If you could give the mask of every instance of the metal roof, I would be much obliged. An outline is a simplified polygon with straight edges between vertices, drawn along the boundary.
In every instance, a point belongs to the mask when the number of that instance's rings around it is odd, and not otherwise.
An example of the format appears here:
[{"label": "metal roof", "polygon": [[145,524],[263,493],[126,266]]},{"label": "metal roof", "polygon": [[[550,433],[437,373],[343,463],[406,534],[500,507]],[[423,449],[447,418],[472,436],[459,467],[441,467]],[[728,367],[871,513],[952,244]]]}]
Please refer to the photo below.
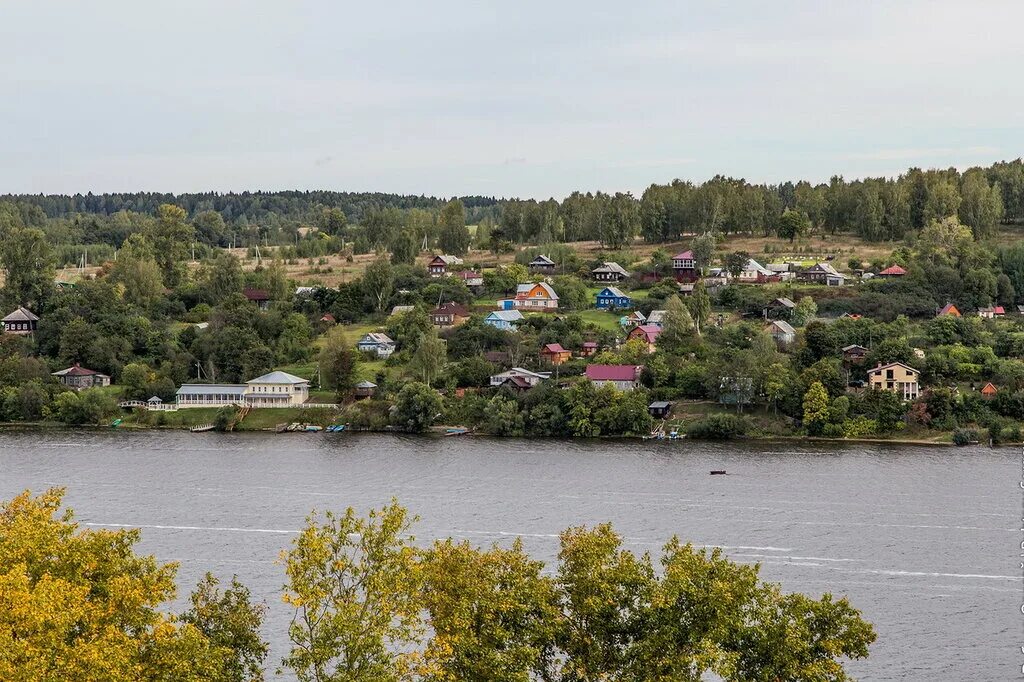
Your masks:
[{"label": "metal roof", "polygon": [[309,383],[309,381],[300,377],[281,371],[274,371],[246,382],[248,384],[290,384]]},{"label": "metal roof", "polygon": [[223,394],[236,394],[240,396],[245,392],[247,386],[243,385],[213,384],[184,384],[176,391],[176,395],[200,395]]}]

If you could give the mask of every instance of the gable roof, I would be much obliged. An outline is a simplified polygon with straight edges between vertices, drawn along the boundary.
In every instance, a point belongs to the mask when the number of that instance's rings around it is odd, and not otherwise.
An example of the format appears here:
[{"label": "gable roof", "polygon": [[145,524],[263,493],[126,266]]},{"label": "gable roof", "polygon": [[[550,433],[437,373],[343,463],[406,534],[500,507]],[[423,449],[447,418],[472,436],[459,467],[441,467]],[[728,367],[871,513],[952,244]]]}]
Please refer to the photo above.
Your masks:
[{"label": "gable roof", "polygon": [[846,346],[841,349],[844,352],[849,352],[855,350],[860,350],[867,351],[867,348],[857,344],[852,344]]},{"label": "gable roof", "polygon": [[278,370],[266,374],[246,382],[248,384],[308,384],[309,381],[300,377]]},{"label": "gable roof", "polygon": [[432,311],[430,315],[451,315],[464,317],[468,317],[469,313],[467,308],[460,304],[459,304],[452,301],[445,303]]},{"label": "gable roof", "polygon": [[796,330],[787,322],[783,320],[776,320],[767,325],[767,327],[770,328],[774,327],[777,330],[786,334],[795,334]]},{"label": "gable roof", "polygon": [[430,263],[433,263],[439,261],[446,265],[460,264],[463,262],[462,259],[456,256],[447,254],[440,254],[434,256]]},{"label": "gable roof", "polygon": [[910,371],[916,374],[920,374],[920,371],[903,363],[899,362],[894,362],[883,365],[879,365],[868,371],[875,372],[888,369],[894,367],[898,366]]},{"label": "gable roof", "polygon": [[397,305],[392,308],[390,315],[396,315],[402,313],[414,311],[416,306],[412,305]]},{"label": "gable roof", "polygon": [[23,306],[18,306],[15,310],[2,319],[3,322],[31,322],[38,321],[40,318]]},{"label": "gable roof", "polygon": [[878,275],[883,276],[902,276],[908,273],[906,270],[897,264],[895,264],[879,272]]},{"label": "gable roof", "polygon": [[989,382],[979,391],[983,394],[988,395],[995,395],[998,391],[998,389],[993,383]]},{"label": "gable roof", "polygon": [[270,299],[269,293],[265,290],[252,288],[245,288],[243,292],[246,298],[250,301],[269,301]]},{"label": "gable roof", "polygon": [[824,262],[819,262],[814,265],[806,269],[804,272],[813,273],[821,272],[830,275],[843,277],[830,263]]},{"label": "gable roof", "polygon": [[547,256],[542,254],[538,254],[534,259],[530,261],[529,265],[541,265],[554,266],[555,262]]},{"label": "gable roof", "polygon": [[472,279],[478,279],[482,278],[482,274],[471,270],[464,270],[459,272],[456,276],[461,279],[465,280]]},{"label": "gable roof", "polygon": [[[538,286],[543,290],[545,297],[551,300],[558,300],[558,296],[550,285],[545,282],[530,282],[517,284],[516,297],[518,299],[529,298],[530,293]],[[542,298],[538,296],[534,298]]]},{"label": "gable roof", "polygon": [[760,274],[769,276],[775,274],[768,270],[755,260],[751,258],[744,264],[743,271],[754,271]]},{"label": "gable roof", "polygon": [[937,316],[950,315],[960,317],[961,314],[957,307],[952,303],[948,303],[938,312]]},{"label": "gable roof", "polygon": [[364,334],[358,343],[363,344],[394,345],[395,341],[386,334],[381,332],[369,332]]},{"label": "gable roof", "polygon": [[524,317],[520,311],[515,309],[511,310],[496,310],[489,313],[486,319],[494,319],[509,322],[515,322],[523,320]]},{"label": "gable roof", "polygon": [[694,256],[692,250],[687,250],[676,254],[671,258],[674,260],[693,260]]},{"label": "gable roof", "polygon": [[769,303],[768,305],[777,304],[785,308],[796,308],[796,304],[792,300],[787,297],[778,297]]},{"label": "gable roof", "polygon": [[608,286],[610,287],[605,287],[602,291],[597,294],[597,297],[606,297],[627,298],[631,297],[627,295],[618,288],[613,286]]},{"label": "gable roof", "polygon": [[360,389],[365,389],[376,388],[377,386],[376,384],[367,380],[363,380],[355,385],[355,388]]},{"label": "gable roof", "polygon": [[586,366],[586,377],[592,381],[636,381],[640,368],[634,365],[602,365],[594,364]]},{"label": "gable roof", "polygon": [[542,352],[545,352],[553,354],[558,353],[567,353],[571,352],[566,349],[559,343],[550,343],[543,346]]},{"label": "gable roof", "polygon": [[654,343],[661,332],[663,331],[661,327],[654,325],[646,324],[648,325],[639,325],[629,332],[629,336],[635,338],[643,335],[648,343]]},{"label": "gable roof", "polygon": [[658,309],[660,310],[652,310],[647,318],[647,324],[661,324],[667,311]]},{"label": "gable roof", "polygon": [[616,273],[626,277],[630,274],[621,266],[615,262],[606,262],[594,269],[593,268],[592,273]]}]

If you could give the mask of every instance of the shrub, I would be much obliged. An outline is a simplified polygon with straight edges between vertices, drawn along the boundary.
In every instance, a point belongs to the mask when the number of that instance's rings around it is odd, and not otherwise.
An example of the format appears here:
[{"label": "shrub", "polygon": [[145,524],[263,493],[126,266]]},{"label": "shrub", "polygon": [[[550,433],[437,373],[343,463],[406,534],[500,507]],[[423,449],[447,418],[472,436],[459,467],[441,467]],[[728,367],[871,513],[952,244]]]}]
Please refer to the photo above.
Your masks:
[{"label": "shrub", "polygon": [[686,433],[688,437],[696,439],[717,440],[722,440],[745,435],[749,428],[749,422],[745,419],[733,414],[716,413],[708,416],[704,419],[693,423],[686,427]]},{"label": "shrub", "polygon": [[954,431],[952,439],[954,444],[958,446],[965,446],[978,441],[978,436],[977,432],[971,429],[959,428]]}]

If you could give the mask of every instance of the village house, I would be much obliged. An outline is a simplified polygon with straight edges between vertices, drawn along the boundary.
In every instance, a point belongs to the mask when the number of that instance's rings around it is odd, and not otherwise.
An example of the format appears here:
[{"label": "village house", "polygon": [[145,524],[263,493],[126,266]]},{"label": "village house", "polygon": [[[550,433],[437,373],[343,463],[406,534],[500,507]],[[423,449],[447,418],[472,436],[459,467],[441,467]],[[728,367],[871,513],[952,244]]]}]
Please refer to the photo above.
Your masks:
[{"label": "village house", "polygon": [[619,282],[629,277],[629,273],[617,263],[613,262],[606,262],[591,271],[593,278],[598,281],[606,281]]},{"label": "village house", "polygon": [[662,328],[666,310],[658,310],[652,310],[649,315],[645,323],[649,325],[653,325]]},{"label": "village house", "polygon": [[763,315],[764,319],[789,319],[793,312],[796,308],[796,304],[790,299],[786,297],[780,297],[774,299],[765,305],[763,309]]},{"label": "village house", "polygon": [[695,282],[699,277],[699,271],[697,270],[694,255],[691,249],[683,252],[675,254],[672,258],[672,266],[675,279],[679,282]]},{"label": "village house", "polygon": [[542,360],[546,361],[555,366],[560,365],[568,361],[572,358],[572,352],[562,347],[560,343],[548,343],[540,351],[540,356]]},{"label": "village house", "polygon": [[764,328],[776,342],[779,347],[783,347],[788,346],[794,343],[796,339],[796,331],[789,323],[783,320],[774,320]]},{"label": "village house", "polygon": [[445,255],[435,255],[429,262],[427,267],[429,275],[433,278],[436,278],[448,275],[448,271],[449,267],[463,264],[463,260],[457,256],[444,254]]},{"label": "village house", "polygon": [[868,349],[860,345],[854,344],[842,347],[843,361],[848,364],[858,364],[864,361],[868,353]]},{"label": "village house", "polygon": [[542,381],[550,378],[552,372],[536,372],[518,367],[513,368],[490,377],[490,386],[494,387],[502,385],[506,380],[512,377],[518,377],[522,379],[531,387],[536,385]]},{"label": "village house", "polygon": [[552,259],[545,255],[538,255],[528,263],[529,271],[543,273],[553,273],[556,268],[556,264]]},{"label": "village house", "polygon": [[662,331],[661,327],[653,325],[640,325],[631,330],[627,335],[627,341],[641,339],[647,346],[648,353],[653,353],[655,350],[657,338]]},{"label": "village house", "polygon": [[4,333],[16,335],[30,335],[36,331],[38,322],[40,318],[23,306],[18,306],[18,308],[6,316],[2,319],[3,329]]},{"label": "village house", "polygon": [[336,318],[330,313],[326,313],[320,317],[322,318],[318,321],[327,325],[332,325],[336,324]]},{"label": "village house", "polygon": [[462,281],[467,287],[474,288],[482,287],[484,283],[482,274],[471,270],[464,270],[457,273],[456,277]]},{"label": "village house", "polygon": [[919,371],[902,363],[897,362],[884,365],[879,365],[868,372],[869,385],[872,389],[893,391],[900,395],[905,400],[913,400],[919,396]]},{"label": "village house", "polygon": [[740,283],[764,283],[781,281],[781,278],[765,268],[754,259],[748,259],[736,279]]},{"label": "village house", "polygon": [[176,393],[176,403],[178,408],[235,406],[259,408],[270,407],[288,407],[304,404],[308,400],[309,381],[282,371],[275,371],[250,380],[244,384],[183,384]]},{"label": "village house", "polygon": [[595,364],[586,366],[586,376],[589,381],[598,386],[610,385],[621,391],[629,391],[639,387],[639,382],[642,366],[628,365],[602,365]]},{"label": "village house", "polygon": [[429,315],[431,321],[434,326],[443,327],[452,327],[464,323],[469,317],[469,312],[467,308],[460,304],[450,301],[433,310]]},{"label": "village house", "polygon": [[1003,306],[991,306],[980,308],[977,312],[978,316],[984,319],[993,319],[996,317],[1001,317],[1005,315],[1005,310]]},{"label": "village house", "polygon": [[493,311],[483,320],[484,324],[506,331],[516,331],[516,324],[525,319],[520,310],[501,310]]},{"label": "village house", "polygon": [[522,309],[553,310],[558,308],[559,297],[548,283],[544,282],[537,283],[522,283],[517,286],[516,296],[512,301],[512,307]]},{"label": "village house", "polygon": [[820,262],[796,274],[800,281],[816,284],[823,284],[827,286],[841,286],[845,284],[846,277],[837,271],[830,263],[824,262]]},{"label": "village house", "polygon": [[55,377],[64,385],[79,391],[88,388],[109,386],[111,382],[111,377],[97,371],[81,367],[77,362],[71,367],[51,373]]},{"label": "village house", "polygon": [[396,305],[391,309],[390,316],[393,316],[405,313],[415,311],[415,305]]},{"label": "village house", "polygon": [[998,393],[998,389],[993,383],[989,382],[980,390],[982,396],[987,399],[993,398]]},{"label": "village house", "polygon": [[357,344],[357,349],[361,352],[374,354],[379,358],[385,358],[390,357],[395,351],[397,343],[384,333],[378,332],[371,332],[363,335]]},{"label": "village house", "polygon": [[633,311],[628,314],[621,317],[619,321],[620,326],[627,328],[643,324],[648,320],[641,311]]},{"label": "village house", "polygon": [[632,298],[616,287],[611,286],[605,288],[596,294],[596,307],[600,309],[632,308]]},{"label": "village house", "polygon": [[955,317],[959,318],[963,316],[955,305],[951,303],[947,303],[946,305],[937,312],[936,317],[947,316]]},{"label": "village house", "polygon": [[583,342],[579,355],[584,358],[596,355],[599,350],[599,343],[592,341]]},{"label": "village house", "polygon": [[785,282],[795,280],[797,275],[792,263],[770,263],[765,265],[765,269],[773,273],[773,275],[778,277],[780,281]]},{"label": "village house", "polygon": [[259,310],[264,311],[268,310],[270,305],[270,297],[268,292],[262,289],[246,288],[243,291],[245,297],[249,302],[254,303]]},{"label": "village house", "polygon": [[883,278],[896,278],[905,276],[908,272],[903,268],[896,264],[895,264],[881,271],[875,276]]},{"label": "village house", "polygon": [[664,419],[668,417],[674,404],[668,401],[655,401],[649,404],[648,409],[650,416],[656,419]]}]

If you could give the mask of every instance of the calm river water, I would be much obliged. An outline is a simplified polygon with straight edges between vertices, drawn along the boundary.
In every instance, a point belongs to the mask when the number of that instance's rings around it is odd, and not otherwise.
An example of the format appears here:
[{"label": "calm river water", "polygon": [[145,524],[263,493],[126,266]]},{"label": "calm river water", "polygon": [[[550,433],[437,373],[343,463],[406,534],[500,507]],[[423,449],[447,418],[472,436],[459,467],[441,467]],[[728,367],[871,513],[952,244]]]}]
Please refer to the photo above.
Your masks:
[{"label": "calm river water", "polygon": [[[1008,680],[1020,677],[1022,583],[1017,565],[1021,503],[1019,452],[1013,450],[778,444],[567,442],[454,438],[439,439],[360,434],[194,434],[179,432],[0,431],[0,498],[57,485],[68,487],[67,501],[85,524],[142,527],[141,550],[180,564],[179,584],[186,593],[207,569],[226,577],[236,574],[272,607],[265,632],[272,643],[271,669],[285,651],[288,612],[278,598],[284,575],[275,560],[311,509],[380,506],[394,496],[422,518],[415,531],[421,540],[452,536],[483,543],[505,542],[518,535],[535,555],[550,560],[557,551],[557,533],[569,525],[612,521],[634,550],[656,550],[672,533],[698,544],[722,546],[735,561],[762,563],[762,576],[781,583],[786,590],[847,595],[875,625],[880,636],[868,660],[850,665],[861,680]],[[710,469],[728,469],[729,476],[708,476]]]}]

